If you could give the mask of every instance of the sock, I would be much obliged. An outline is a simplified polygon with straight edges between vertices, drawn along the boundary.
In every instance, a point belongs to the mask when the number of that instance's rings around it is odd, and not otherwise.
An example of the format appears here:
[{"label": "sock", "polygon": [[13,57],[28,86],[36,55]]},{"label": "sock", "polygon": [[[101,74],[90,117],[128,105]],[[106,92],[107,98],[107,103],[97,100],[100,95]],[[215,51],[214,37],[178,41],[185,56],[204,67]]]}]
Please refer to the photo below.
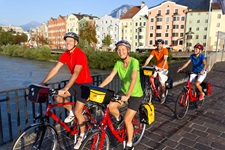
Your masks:
[{"label": "sock", "polygon": [[70,110],[69,113],[70,115],[74,116],[74,114],[72,110]]},{"label": "sock", "polygon": [[121,116],[118,116],[120,117],[115,120],[119,121],[121,120]]},{"label": "sock", "polygon": [[132,147],[132,142],[127,142],[127,146],[130,147]]},{"label": "sock", "polygon": [[83,137],[85,133],[80,133],[80,136]]}]

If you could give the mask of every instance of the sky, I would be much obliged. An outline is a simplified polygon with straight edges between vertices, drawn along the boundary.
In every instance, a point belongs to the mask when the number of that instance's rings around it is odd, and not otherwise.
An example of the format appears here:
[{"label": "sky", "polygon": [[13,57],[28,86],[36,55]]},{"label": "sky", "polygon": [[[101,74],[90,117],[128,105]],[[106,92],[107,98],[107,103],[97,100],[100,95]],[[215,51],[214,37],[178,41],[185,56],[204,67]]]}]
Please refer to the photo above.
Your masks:
[{"label": "sky", "polygon": [[[125,4],[136,6],[140,6],[142,0],[0,0],[0,24],[8,25],[12,25],[19,26],[24,25],[32,21],[36,21],[40,23],[47,23],[51,17],[56,19],[60,15],[65,16],[69,15],[73,13],[91,14],[100,18],[106,14],[110,14],[113,10]],[[159,4],[166,0],[147,0],[143,2],[145,2],[148,7],[152,7]]]}]

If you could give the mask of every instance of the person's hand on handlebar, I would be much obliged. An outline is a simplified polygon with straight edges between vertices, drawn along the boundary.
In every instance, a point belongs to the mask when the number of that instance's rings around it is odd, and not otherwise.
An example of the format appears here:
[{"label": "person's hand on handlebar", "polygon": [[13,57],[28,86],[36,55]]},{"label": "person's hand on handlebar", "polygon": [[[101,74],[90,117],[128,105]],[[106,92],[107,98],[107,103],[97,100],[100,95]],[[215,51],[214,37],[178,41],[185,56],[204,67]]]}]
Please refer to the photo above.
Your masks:
[{"label": "person's hand on handlebar", "polygon": [[65,93],[69,90],[64,89],[60,89],[59,91],[58,89],[58,94],[59,96],[63,96],[65,94],[67,94]]},{"label": "person's hand on handlebar", "polygon": [[178,74],[182,69],[180,67],[177,71]]},{"label": "person's hand on handlebar", "polygon": [[121,96],[121,101],[124,102],[128,102],[129,96]]}]

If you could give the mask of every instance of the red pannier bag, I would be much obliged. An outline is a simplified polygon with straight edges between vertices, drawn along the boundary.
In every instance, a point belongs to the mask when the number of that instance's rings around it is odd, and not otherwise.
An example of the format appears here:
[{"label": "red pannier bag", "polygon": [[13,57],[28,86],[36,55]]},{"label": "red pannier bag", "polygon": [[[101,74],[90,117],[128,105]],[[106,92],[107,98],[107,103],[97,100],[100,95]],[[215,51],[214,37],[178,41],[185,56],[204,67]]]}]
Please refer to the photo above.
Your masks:
[{"label": "red pannier bag", "polygon": [[33,102],[34,103],[45,103],[47,101],[49,92],[49,87],[36,84],[31,84],[28,89],[29,90],[28,97],[29,101]]},{"label": "red pannier bag", "polygon": [[203,82],[200,84],[202,87],[202,89],[205,94],[206,95],[210,95],[212,91],[212,84],[209,82]]}]

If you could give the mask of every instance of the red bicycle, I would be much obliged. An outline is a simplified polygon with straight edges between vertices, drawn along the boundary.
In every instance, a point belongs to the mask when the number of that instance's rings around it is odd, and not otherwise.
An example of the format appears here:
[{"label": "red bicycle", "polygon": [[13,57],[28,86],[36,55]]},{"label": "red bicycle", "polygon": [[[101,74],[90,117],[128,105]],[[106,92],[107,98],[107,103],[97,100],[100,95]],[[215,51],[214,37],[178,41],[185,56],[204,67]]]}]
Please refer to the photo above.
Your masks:
[{"label": "red bicycle", "polygon": [[[108,105],[107,106],[104,111],[104,116],[101,122],[100,123],[100,129],[90,134],[83,142],[80,148],[82,150],[82,149],[89,150],[109,150],[110,144],[110,138],[109,134],[106,129],[109,128],[113,135],[119,142],[123,142],[123,146],[125,147],[127,137],[126,132],[125,123],[124,125],[123,121],[117,129],[114,128],[113,123],[110,116]],[[146,124],[140,123],[138,117],[138,111],[132,121],[134,128],[133,145],[136,146],[141,140],[144,134],[146,128]],[[120,97],[118,96],[113,96],[115,97],[111,100],[114,101],[116,101],[120,99]]]},{"label": "red bicycle", "polygon": [[[52,100],[54,96],[57,96],[57,92],[53,89],[49,91],[50,98],[46,101],[47,105],[47,109],[45,114],[43,114],[41,109],[38,116],[34,118],[35,122],[26,128],[17,138],[14,142],[12,146],[12,150],[22,149],[26,150],[37,149],[42,149],[55,150],[57,146],[58,142],[58,136],[57,131],[54,126],[50,125],[49,121],[49,117],[50,117],[62,127],[71,135],[74,136],[74,141],[78,140],[77,139],[77,135],[79,134],[79,128],[77,119],[75,118],[73,122],[73,126],[72,127],[68,124],[65,123],[59,118],[51,111],[54,107],[62,107],[66,105],[75,105],[76,103],[77,102],[72,102],[62,103],[52,104]],[[95,116],[91,113],[92,105],[87,106],[85,105],[83,109],[83,115],[85,116],[86,120],[86,124],[87,134],[92,131],[94,125],[98,123],[97,122]]]},{"label": "red bicycle", "polygon": [[[145,98],[147,102],[153,101],[152,100],[153,96],[155,96],[160,102],[161,100],[160,96],[161,94],[161,85],[159,81],[159,77],[157,76],[155,77],[153,76],[154,72],[159,72],[159,69],[155,66],[151,67],[147,66],[143,68],[142,67],[143,73],[144,75],[149,77],[149,79],[145,86],[144,91],[144,100]],[[169,85],[166,85],[165,92],[165,96],[166,98],[168,94],[168,90],[169,91],[167,87]],[[152,80],[153,78],[154,80]],[[154,83],[152,82],[154,81]]]},{"label": "red bicycle", "polygon": [[175,105],[175,115],[177,119],[183,119],[187,113],[189,108],[190,102],[192,105],[193,103],[196,108],[201,108],[202,104],[203,106],[204,99],[200,101],[199,100],[199,93],[198,89],[194,90],[190,81],[190,75],[193,74],[197,74],[189,71],[181,71],[178,73],[183,73],[187,75],[189,78],[181,93],[178,96]]}]

